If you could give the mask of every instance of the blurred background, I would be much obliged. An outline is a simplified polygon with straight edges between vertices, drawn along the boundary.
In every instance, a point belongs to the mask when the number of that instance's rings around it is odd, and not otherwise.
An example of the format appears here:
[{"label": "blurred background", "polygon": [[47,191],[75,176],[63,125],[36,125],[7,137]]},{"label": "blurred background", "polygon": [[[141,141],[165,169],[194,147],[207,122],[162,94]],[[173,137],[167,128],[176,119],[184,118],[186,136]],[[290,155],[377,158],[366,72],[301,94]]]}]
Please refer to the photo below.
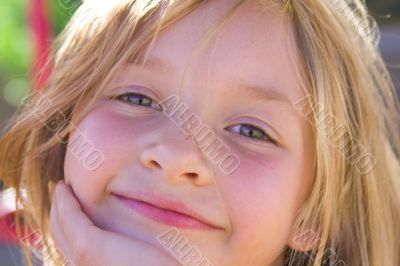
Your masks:
[{"label": "blurred background", "polygon": [[[46,52],[53,38],[59,34],[73,13],[80,4],[81,0],[0,0],[0,137],[3,132],[4,126],[14,112],[24,96],[33,89],[31,78],[43,64],[47,56]],[[397,89],[400,94],[400,0],[365,0],[371,14],[377,20],[381,33],[381,40],[379,45],[386,63],[393,77]],[[2,228],[0,222],[0,266],[22,265],[18,253],[18,249],[14,247],[12,238],[2,239]],[[6,198],[0,194],[0,216],[4,214]],[[42,77],[47,77],[45,72]]]},{"label": "blurred background", "polygon": [[46,58],[46,52],[53,38],[59,34],[81,1],[77,0],[2,0],[0,3],[0,131],[24,96],[31,89],[30,79]]}]

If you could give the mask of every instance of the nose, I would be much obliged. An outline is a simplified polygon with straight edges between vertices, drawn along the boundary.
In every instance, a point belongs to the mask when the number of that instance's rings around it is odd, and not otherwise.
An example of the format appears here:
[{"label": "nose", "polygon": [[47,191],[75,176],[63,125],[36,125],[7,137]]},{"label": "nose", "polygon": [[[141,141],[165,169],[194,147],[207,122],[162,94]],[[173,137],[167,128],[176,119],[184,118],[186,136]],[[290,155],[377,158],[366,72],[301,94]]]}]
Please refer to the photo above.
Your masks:
[{"label": "nose", "polygon": [[140,156],[141,163],[147,168],[152,169],[155,171],[159,171],[168,181],[176,183],[183,182],[191,182],[198,186],[204,186],[210,184],[212,180],[212,171],[211,167],[201,152],[200,148],[196,147],[194,143],[189,140],[184,141],[170,138],[165,138],[162,142],[158,142],[144,149]]}]

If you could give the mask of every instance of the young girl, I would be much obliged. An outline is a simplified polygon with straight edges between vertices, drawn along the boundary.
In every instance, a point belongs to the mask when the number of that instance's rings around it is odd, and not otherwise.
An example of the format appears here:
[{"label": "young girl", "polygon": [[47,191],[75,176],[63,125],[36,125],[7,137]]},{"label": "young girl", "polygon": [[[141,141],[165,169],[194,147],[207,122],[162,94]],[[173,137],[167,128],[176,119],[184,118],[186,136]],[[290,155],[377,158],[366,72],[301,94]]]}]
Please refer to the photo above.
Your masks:
[{"label": "young girl", "polygon": [[232,266],[301,265],[400,266],[399,109],[394,87],[377,48],[378,32],[362,1],[295,0],[221,1],[120,1],[84,1],[57,42],[51,64],[52,74],[43,90],[27,98],[0,143],[1,177],[7,186],[15,189],[20,207],[16,220],[22,245],[29,265],[35,253],[45,265],[201,265]]}]

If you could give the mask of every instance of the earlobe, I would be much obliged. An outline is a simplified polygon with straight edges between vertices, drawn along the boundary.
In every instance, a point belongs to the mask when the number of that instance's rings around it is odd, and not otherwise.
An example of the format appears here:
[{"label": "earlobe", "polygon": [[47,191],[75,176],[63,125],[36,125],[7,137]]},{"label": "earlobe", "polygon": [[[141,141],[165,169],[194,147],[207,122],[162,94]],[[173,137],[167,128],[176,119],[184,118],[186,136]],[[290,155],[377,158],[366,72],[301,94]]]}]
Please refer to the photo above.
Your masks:
[{"label": "earlobe", "polygon": [[317,248],[320,238],[318,233],[310,229],[308,230],[293,230],[288,241],[288,246],[294,250],[301,252],[306,252]]}]

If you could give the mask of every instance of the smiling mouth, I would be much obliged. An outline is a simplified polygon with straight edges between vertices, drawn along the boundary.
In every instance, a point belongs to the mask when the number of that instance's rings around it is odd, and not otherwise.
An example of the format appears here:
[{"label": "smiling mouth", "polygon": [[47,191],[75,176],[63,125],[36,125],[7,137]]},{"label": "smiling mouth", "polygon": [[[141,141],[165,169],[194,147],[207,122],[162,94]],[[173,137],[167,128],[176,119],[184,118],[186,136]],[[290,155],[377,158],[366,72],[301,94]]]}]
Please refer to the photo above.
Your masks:
[{"label": "smiling mouth", "polygon": [[215,230],[220,228],[197,218],[179,211],[170,209],[168,207],[160,206],[150,203],[149,202],[131,198],[116,194],[113,194],[117,199],[120,202],[126,207],[134,211],[147,218],[160,223],[181,228],[201,230]]}]

